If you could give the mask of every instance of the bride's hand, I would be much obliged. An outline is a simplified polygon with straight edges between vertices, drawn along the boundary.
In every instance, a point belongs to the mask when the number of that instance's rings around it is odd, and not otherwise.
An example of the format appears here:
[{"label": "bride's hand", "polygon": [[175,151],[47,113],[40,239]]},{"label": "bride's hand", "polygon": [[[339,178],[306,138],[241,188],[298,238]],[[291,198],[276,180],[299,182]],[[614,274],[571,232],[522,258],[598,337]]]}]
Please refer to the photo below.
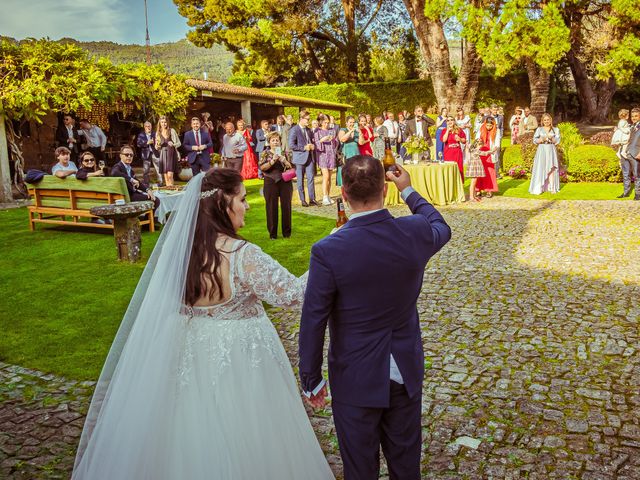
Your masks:
[{"label": "bride's hand", "polygon": [[313,395],[309,398],[305,397],[305,401],[312,407],[315,409],[319,409],[324,408],[327,403],[326,397],[327,395],[327,388],[326,383],[322,388],[317,395],[313,396]]}]

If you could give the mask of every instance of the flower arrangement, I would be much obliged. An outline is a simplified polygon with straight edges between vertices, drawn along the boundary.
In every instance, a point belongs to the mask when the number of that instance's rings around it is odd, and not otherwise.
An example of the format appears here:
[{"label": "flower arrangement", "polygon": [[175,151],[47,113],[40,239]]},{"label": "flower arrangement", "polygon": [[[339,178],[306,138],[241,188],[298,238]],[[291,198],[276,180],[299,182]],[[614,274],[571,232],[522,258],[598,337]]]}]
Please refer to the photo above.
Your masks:
[{"label": "flower arrangement", "polygon": [[516,179],[526,178],[527,176],[527,171],[522,166],[518,165],[513,167],[508,171],[508,175],[513,178]]},{"label": "flower arrangement", "polygon": [[429,145],[425,138],[415,135],[410,135],[403,144],[403,145],[409,155],[424,153],[423,152],[429,151]]}]

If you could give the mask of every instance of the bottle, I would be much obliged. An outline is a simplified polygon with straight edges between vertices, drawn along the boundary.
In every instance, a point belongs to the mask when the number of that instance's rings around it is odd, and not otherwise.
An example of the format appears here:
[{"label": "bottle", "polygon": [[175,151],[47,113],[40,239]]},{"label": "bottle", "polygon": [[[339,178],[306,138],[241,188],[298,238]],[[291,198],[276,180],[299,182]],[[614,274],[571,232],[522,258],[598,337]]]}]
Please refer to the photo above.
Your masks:
[{"label": "bottle", "polygon": [[[395,158],[391,149],[390,137],[385,137],[385,153],[383,159],[383,165],[385,173],[390,171],[394,172],[397,170]],[[385,180],[389,182],[389,179],[385,176]]]},{"label": "bottle", "polygon": [[342,198],[338,198],[337,201],[337,216],[336,227],[339,228],[343,225],[347,223],[348,219],[348,218],[345,213],[345,209],[344,204]]}]

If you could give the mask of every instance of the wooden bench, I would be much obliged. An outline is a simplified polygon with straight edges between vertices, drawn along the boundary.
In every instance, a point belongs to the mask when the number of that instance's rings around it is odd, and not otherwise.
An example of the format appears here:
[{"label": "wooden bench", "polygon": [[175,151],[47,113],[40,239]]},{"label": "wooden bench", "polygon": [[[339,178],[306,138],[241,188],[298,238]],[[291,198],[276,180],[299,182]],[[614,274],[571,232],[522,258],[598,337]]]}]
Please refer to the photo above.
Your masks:
[{"label": "wooden bench", "polygon": [[[95,177],[82,181],[78,180],[73,177],[61,178],[51,175],[45,175],[40,182],[33,184],[27,184],[30,195],[35,203],[28,207],[29,213],[29,226],[31,231],[35,230],[35,223],[53,224],[108,229],[114,230],[112,224],[93,223],[90,219],[99,218],[90,213],[90,208],[101,205],[115,203],[116,200],[123,199],[127,204],[130,200],[125,179],[120,177]],[[140,225],[149,225],[149,231],[155,231],[153,209],[144,214],[146,218],[140,221]]]}]

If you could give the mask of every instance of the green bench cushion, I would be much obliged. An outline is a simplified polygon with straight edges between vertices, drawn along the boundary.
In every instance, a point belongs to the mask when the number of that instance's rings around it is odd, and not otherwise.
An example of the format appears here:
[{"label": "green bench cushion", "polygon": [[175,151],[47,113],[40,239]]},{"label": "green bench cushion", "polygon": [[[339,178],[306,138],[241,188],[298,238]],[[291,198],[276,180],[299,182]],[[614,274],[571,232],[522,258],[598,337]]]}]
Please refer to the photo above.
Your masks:
[{"label": "green bench cushion", "polygon": [[[95,177],[82,181],[75,178],[61,178],[51,175],[45,175],[40,182],[33,184],[28,184],[29,188],[40,190],[54,189],[61,190],[88,191],[95,192],[119,194],[124,196],[126,203],[130,201],[125,179],[121,177]],[[71,208],[71,203],[68,197],[47,196],[44,192],[41,195],[41,205],[45,207]],[[88,209],[94,206],[104,205],[106,203],[98,199],[77,199],[77,209]]]}]

